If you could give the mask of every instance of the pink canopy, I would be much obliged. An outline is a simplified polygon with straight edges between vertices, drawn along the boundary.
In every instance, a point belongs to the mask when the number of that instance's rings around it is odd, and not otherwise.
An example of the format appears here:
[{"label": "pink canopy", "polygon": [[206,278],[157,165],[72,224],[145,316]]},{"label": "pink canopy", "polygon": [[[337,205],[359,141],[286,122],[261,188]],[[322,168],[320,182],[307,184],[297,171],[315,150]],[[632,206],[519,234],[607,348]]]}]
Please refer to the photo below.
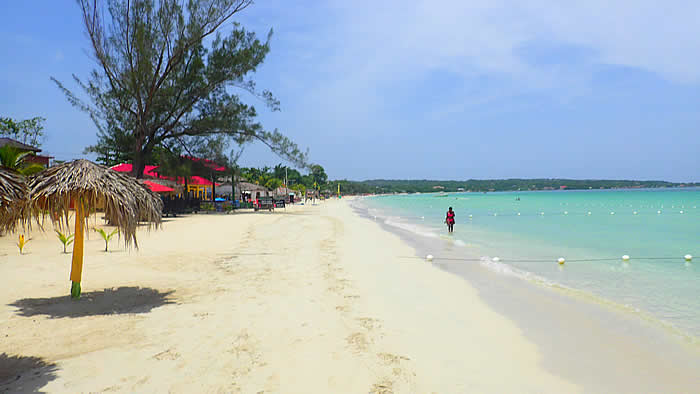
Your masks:
[{"label": "pink canopy", "polygon": [[[161,166],[146,165],[143,174],[150,177],[154,178],[174,180],[174,178],[160,175],[154,171]],[[195,185],[212,186],[212,182],[200,176],[193,176],[188,179],[188,184]],[[111,169],[120,172],[131,173],[133,168],[132,164],[127,163],[123,163],[111,167]],[[209,167],[216,171],[224,171],[225,167]],[[180,185],[185,183],[183,177],[178,177],[177,181]],[[217,166],[208,160],[204,160],[207,165]],[[194,161],[198,161],[202,159],[188,158]],[[164,187],[170,189],[169,187],[157,184],[160,187]],[[217,183],[216,186],[221,185]],[[166,190],[171,192],[172,190]]]},{"label": "pink canopy", "polygon": [[164,192],[173,192],[174,190],[173,188],[150,181],[147,180],[142,182],[148,187],[148,188],[157,193]]},{"label": "pink canopy", "polygon": [[[120,172],[131,173],[133,169],[132,164],[126,163],[123,163],[110,167],[113,170]],[[146,165],[142,174],[153,177],[158,177],[156,173],[151,172],[156,169],[160,166]]]},{"label": "pink canopy", "polygon": [[188,156],[183,156],[183,157],[195,162],[203,161],[201,162],[203,162],[205,166],[218,172],[225,171],[226,169],[225,167],[221,166],[210,160],[206,159],[202,159],[194,157]]},{"label": "pink canopy", "polygon": [[[212,184],[213,183],[205,178],[198,176],[193,176],[189,178],[188,184],[192,185],[196,185],[211,186]],[[177,183],[184,183],[184,180],[179,179]],[[217,182],[216,186],[220,185]]]}]

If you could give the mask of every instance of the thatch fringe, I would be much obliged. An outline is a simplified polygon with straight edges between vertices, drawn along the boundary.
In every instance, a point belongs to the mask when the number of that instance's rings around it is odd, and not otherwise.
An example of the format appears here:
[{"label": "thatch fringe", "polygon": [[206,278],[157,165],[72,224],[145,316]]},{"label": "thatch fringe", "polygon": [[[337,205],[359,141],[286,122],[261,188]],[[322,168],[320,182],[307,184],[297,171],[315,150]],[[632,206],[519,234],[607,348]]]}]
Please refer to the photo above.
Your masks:
[{"label": "thatch fringe", "polygon": [[[91,212],[96,209],[103,209],[106,217],[120,230],[120,234],[124,239],[126,246],[134,244],[137,248],[136,231],[139,221],[148,222],[149,228],[154,224],[157,228],[161,223],[162,201],[159,196],[142,185],[136,179],[86,160],[77,160],[49,168],[34,176],[29,182],[31,213],[36,217],[43,217],[43,213],[48,213],[52,220],[60,226],[69,226],[69,210],[71,201],[81,202],[86,208],[86,212]],[[84,226],[88,225],[86,216]]]},{"label": "thatch fringe", "polygon": [[28,202],[28,190],[25,177],[20,174],[4,167],[0,167],[0,233],[13,231],[18,223],[20,222]]}]

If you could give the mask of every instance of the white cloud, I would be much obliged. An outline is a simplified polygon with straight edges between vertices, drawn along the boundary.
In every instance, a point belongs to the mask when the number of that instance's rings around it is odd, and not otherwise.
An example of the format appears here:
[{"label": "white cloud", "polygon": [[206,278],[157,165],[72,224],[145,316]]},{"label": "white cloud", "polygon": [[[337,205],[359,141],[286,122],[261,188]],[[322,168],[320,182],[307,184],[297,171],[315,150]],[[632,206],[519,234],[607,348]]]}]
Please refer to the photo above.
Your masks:
[{"label": "white cloud", "polygon": [[529,42],[540,41],[592,49],[594,56],[590,61],[597,63],[629,66],[653,72],[673,81],[686,82],[700,82],[700,1],[603,1],[567,2],[536,0],[516,2],[502,0],[452,1],[424,1],[415,2],[395,1],[369,2],[338,2],[336,10],[340,20],[333,30],[339,45],[337,63],[358,66],[357,71],[364,73],[392,74],[398,72],[422,72],[428,69],[443,69],[470,75],[481,73],[504,73],[516,76],[524,76],[542,71],[527,64],[518,53],[518,48]]},{"label": "white cloud", "polygon": [[[700,17],[700,1],[685,2],[638,0],[567,2],[536,0],[517,2],[503,0],[443,1],[337,1],[321,5],[317,3],[307,9],[295,9],[289,19],[282,13],[267,22],[280,27],[285,60],[296,59],[282,74],[282,79],[304,81],[303,93],[296,96],[305,108],[313,108],[319,124],[337,124],[336,133],[349,134],[386,118],[385,107],[403,98],[395,92],[420,82],[434,74],[448,75],[462,91],[443,98],[427,97],[425,108],[434,119],[462,112],[478,111],[489,103],[499,103],[530,92],[542,92],[552,99],[564,102],[590,93],[592,76],[602,67],[613,65],[639,69],[676,83],[693,84],[700,82]],[[481,91],[470,91],[475,86],[481,86]],[[309,25],[300,22],[300,18],[310,21]],[[443,94],[434,88],[430,94]]]},{"label": "white cloud", "polygon": [[[308,2],[305,6],[288,8],[288,3],[268,3],[261,29],[274,26],[277,33],[268,62],[275,65],[275,75],[287,97],[282,97],[284,118],[280,118],[280,127],[292,130],[294,135],[314,136],[307,142],[315,156],[340,139],[356,149],[367,149],[367,143],[382,143],[401,134],[407,141],[401,145],[410,146],[411,133],[418,136],[422,130],[443,134],[450,130],[479,131],[482,127],[475,119],[500,119],[513,113],[526,113],[531,109],[545,112],[561,110],[553,102],[582,106],[575,114],[585,113],[585,107],[616,93],[599,81],[617,74],[605,72],[619,66],[636,70],[641,73],[626,73],[634,82],[649,83],[639,89],[652,95],[661,78],[683,88],[696,89],[700,80],[700,1],[592,0],[578,2],[534,0],[517,2],[502,0],[442,1],[356,0],[336,0],[329,2]],[[504,132],[530,126],[504,124]],[[617,131],[611,126],[601,128],[612,134]],[[429,139],[421,143],[427,147],[435,142]],[[338,162],[338,157],[327,157],[329,162]],[[567,123],[561,120],[563,127],[576,125]]]}]

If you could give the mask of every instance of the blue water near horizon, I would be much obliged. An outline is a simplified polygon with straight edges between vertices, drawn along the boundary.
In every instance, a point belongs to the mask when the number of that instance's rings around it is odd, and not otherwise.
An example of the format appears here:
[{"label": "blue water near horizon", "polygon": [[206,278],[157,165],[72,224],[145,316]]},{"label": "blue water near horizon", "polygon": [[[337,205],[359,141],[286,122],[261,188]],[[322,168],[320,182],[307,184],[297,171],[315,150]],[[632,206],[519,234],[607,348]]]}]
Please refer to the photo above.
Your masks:
[{"label": "blue water near horizon", "polygon": [[[642,316],[657,320],[695,341],[700,337],[700,207],[700,188],[684,188],[680,189],[648,189],[528,192],[466,193],[394,195],[366,198],[360,201],[369,216],[375,216],[386,224],[438,243],[447,241],[459,247],[450,250],[450,258],[477,259],[484,267],[503,274],[516,276],[548,286],[571,290],[636,311]],[[451,205],[456,212],[457,220],[454,233],[449,236],[443,223],[446,210]],[[435,257],[439,259],[445,250],[436,246]],[[690,264],[682,258],[688,254],[695,256]],[[557,263],[559,257],[566,258],[566,263],[562,266]],[[621,260],[622,255],[630,255],[629,263]]]}]

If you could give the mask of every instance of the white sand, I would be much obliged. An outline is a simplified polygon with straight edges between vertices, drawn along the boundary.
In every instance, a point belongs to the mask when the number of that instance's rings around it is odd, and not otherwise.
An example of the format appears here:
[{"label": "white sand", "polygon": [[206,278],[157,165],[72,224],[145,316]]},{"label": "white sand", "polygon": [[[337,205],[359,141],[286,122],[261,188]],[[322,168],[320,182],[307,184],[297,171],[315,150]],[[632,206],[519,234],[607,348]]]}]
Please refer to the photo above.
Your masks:
[{"label": "white sand", "polygon": [[111,253],[103,253],[104,242],[93,232],[86,244],[82,299],[77,303],[68,299],[70,259],[53,233],[34,232],[24,255],[17,255],[16,235],[0,237],[0,385],[0,391],[86,392],[91,391],[157,392],[329,393],[402,392],[577,392],[579,388],[546,371],[537,350],[512,322],[488,308],[465,281],[420,260],[399,257],[415,255],[411,248],[373,222],[355,216],[345,202],[330,201],[317,206],[295,207],[271,213],[242,213],[230,215],[197,215],[167,220],[162,231],[139,234],[140,250],[128,252],[114,240]]}]

